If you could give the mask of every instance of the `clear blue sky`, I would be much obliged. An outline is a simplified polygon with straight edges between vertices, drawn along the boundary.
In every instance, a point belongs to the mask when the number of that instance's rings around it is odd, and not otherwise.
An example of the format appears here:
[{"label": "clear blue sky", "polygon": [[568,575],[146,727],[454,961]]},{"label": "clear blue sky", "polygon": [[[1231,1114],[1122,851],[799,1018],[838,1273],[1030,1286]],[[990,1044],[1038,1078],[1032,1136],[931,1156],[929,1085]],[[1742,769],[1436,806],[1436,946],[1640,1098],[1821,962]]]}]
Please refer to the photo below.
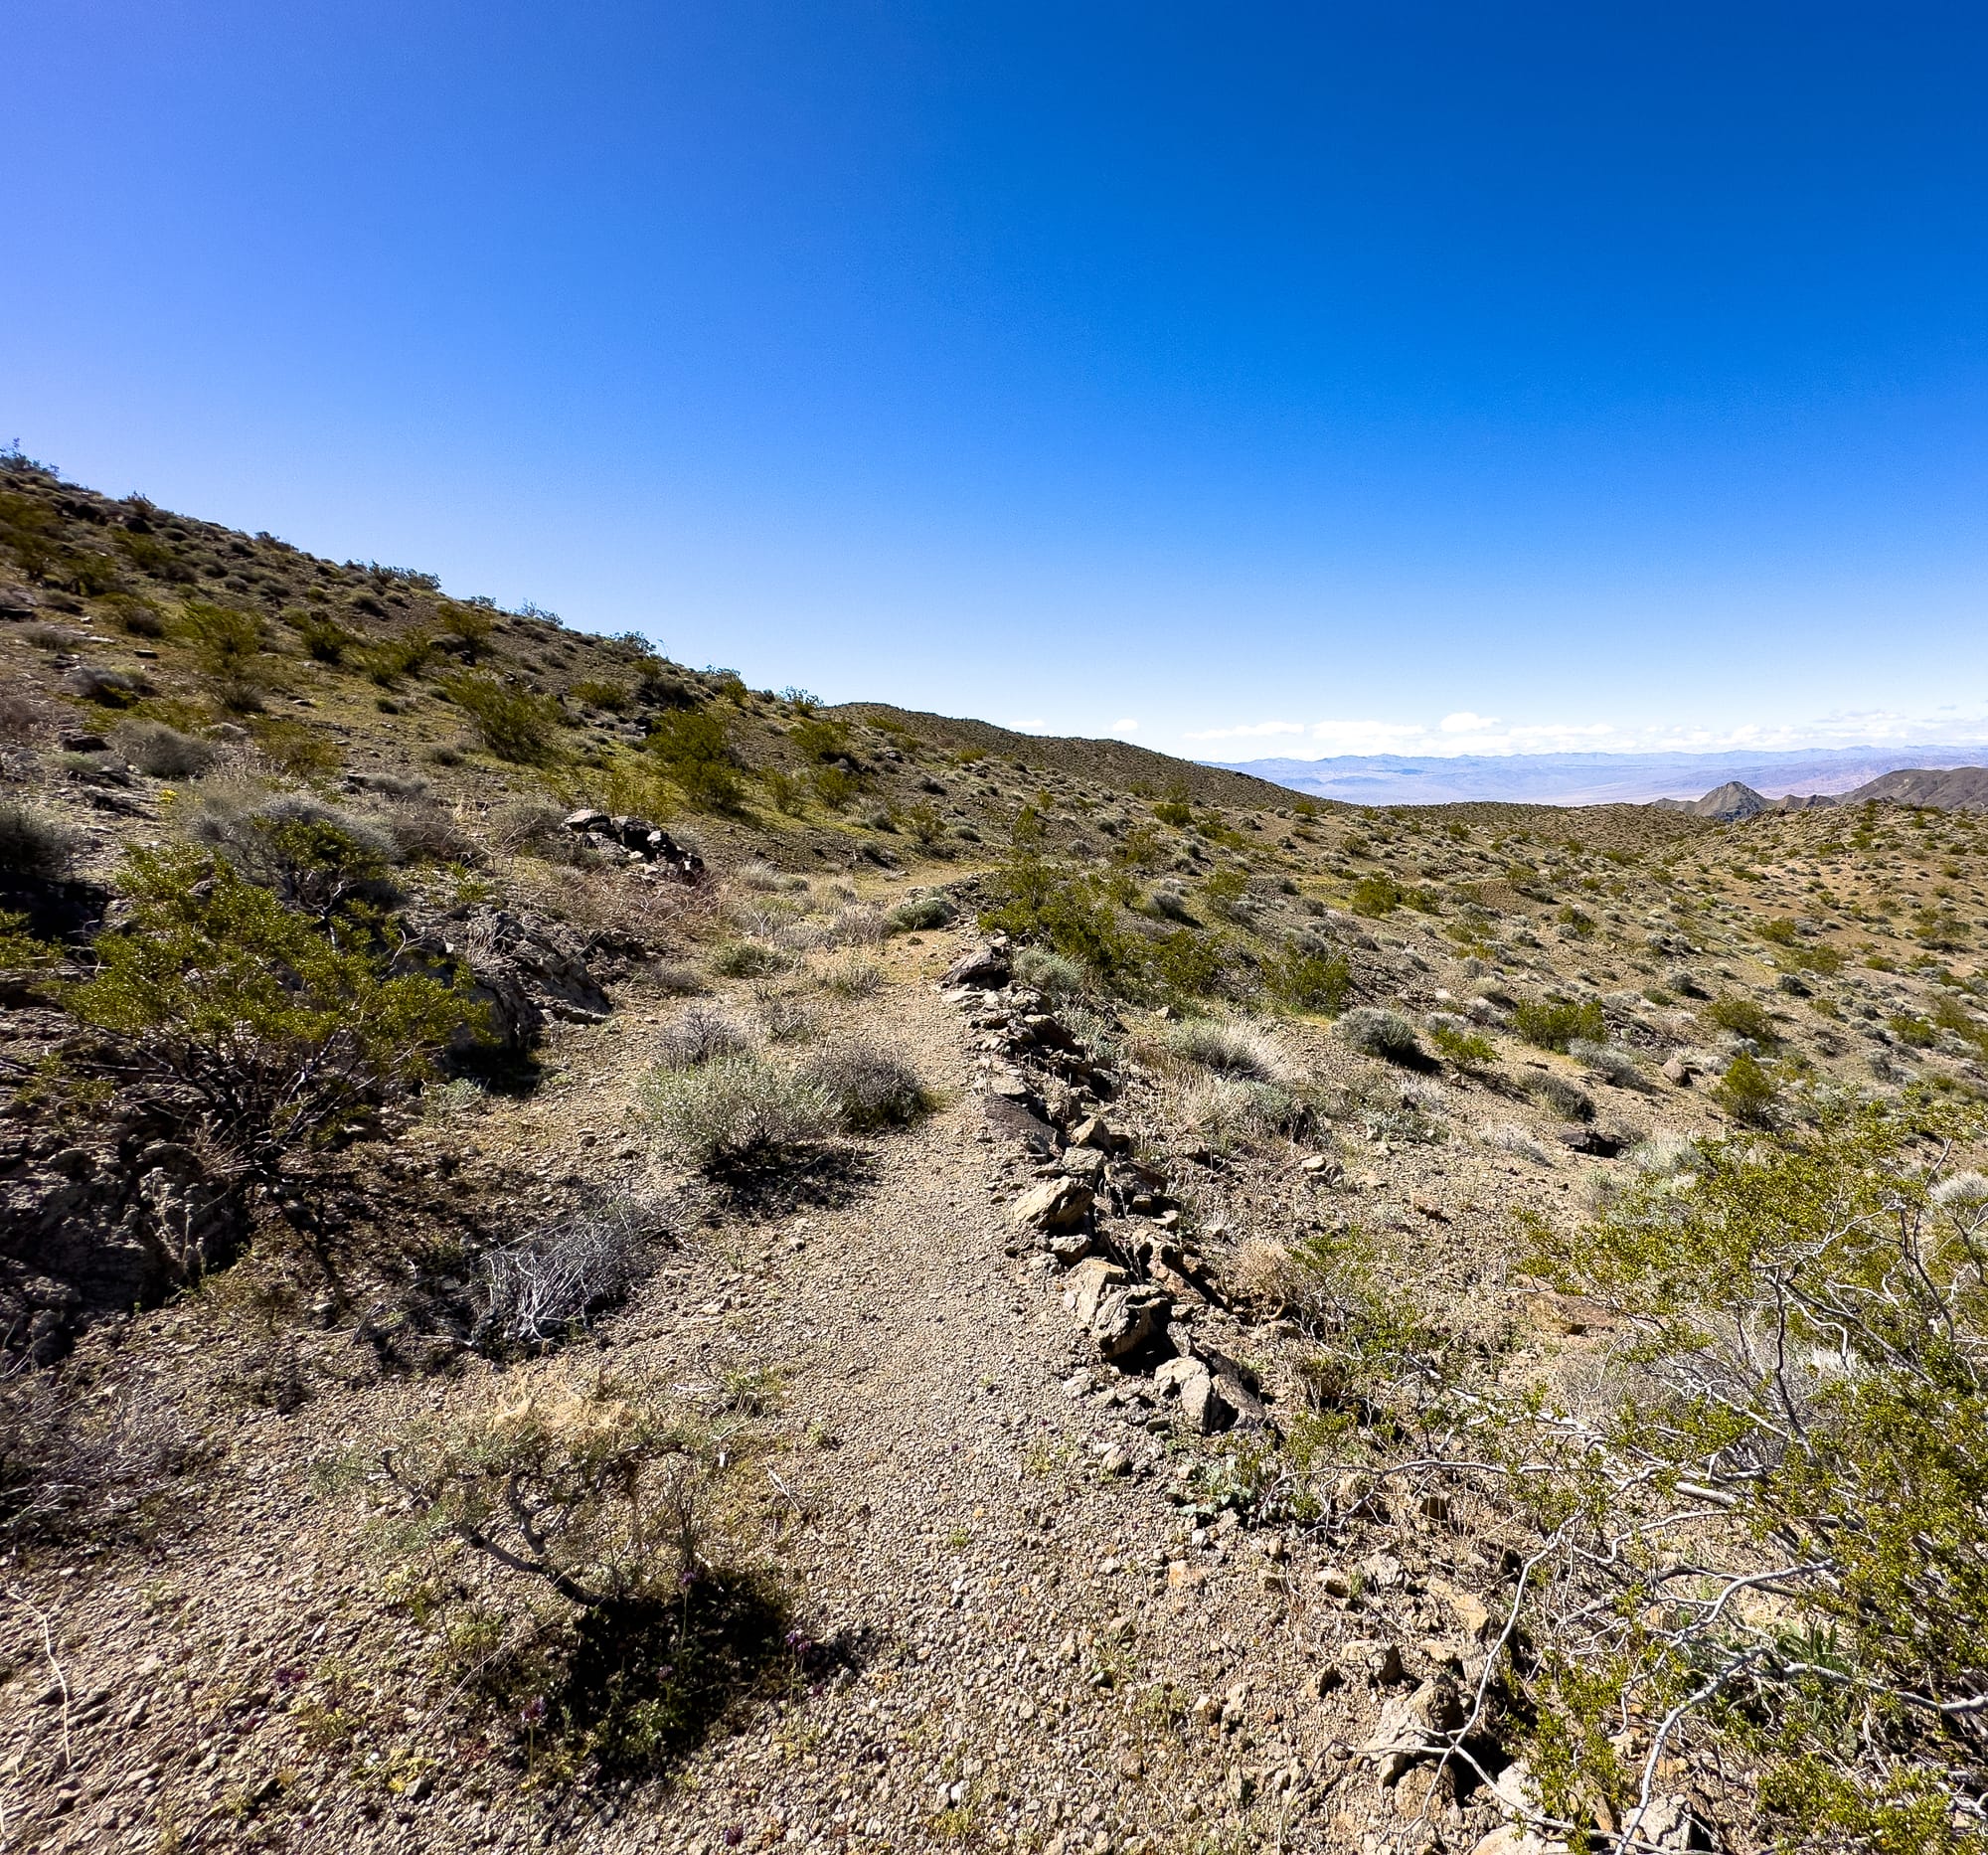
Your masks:
[{"label": "clear blue sky", "polygon": [[79,480],[278,534],[317,551],[433,569],[454,590],[537,600],[593,629],[644,629],[683,659],[737,665],[751,681],[1144,741],[1213,758],[1393,748],[1988,738],[1988,15],[1965,5],[987,5],[241,4],[56,0],[9,16],[8,260],[0,293],[0,432]]}]

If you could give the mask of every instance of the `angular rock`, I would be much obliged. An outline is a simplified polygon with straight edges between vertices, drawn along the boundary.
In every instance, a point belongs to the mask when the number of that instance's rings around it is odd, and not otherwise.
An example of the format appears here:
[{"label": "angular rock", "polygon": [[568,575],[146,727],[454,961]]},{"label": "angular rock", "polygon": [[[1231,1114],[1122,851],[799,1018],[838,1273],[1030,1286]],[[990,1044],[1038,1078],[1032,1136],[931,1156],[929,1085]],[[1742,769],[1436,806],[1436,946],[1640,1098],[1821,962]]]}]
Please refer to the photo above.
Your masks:
[{"label": "angular rock", "polygon": [[1045,1240],[1045,1246],[1055,1260],[1068,1268],[1090,1255],[1095,1247],[1094,1237],[1088,1229],[1080,1226],[1074,1230],[1049,1234]]},{"label": "angular rock", "polygon": [[1093,1196],[1088,1188],[1071,1179],[1054,1178],[1040,1182],[1017,1203],[1011,1215],[1014,1225],[1046,1232],[1069,1231],[1081,1225],[1093,1208]]},{"label": "angular rock", "polygon": [[1088,1327],[1103,1359],[1114,1361],[1127,1358],[1145,1349],[1166,1326],[1172,1311],[1171,1297],[1152,1284],[1135,1284],[1111,1289],[1101,1297]]},{"label": "angular rock", "polygon": [[1403,1680],[1405,1672],[1399,1645],[1391,1641],[1372,1639],[1353,1639],[1345,1643],[1339,1651],[1338,1665],[1349,1680],[1360,1679],[1377,1686],[1392,1685]]},{"label": "angular rock", "polygon": [[1069,1137],[1073,1146],[1113,1154],[1122,1151],[1128,1143],[1124,1136],[1115,1131],[1102,1118],[1090,1114],[1072,1127]]},{"label": "angular rock", "polygon": [[1175,1393],[1191,1378],[1198,1375],[1206,1376],[1207,1368],[1201,1361],[1191,1356],[1176,1356],[1161,1363],[1154,1371],[1153,1378],[1156,1390],[1163,1396]]},{"label": "angular rock", "polygon": [[1064,1173],[1083,1184],[1094,1192],[1102,1182],[1105,1161],[1102,1154],[1092,1149],[1072,1146],[1063,1156],[1061,1164]]},{"label": "angular rock", "polygon": [[1200,1362],[1195,1362],[1197,1370],[1180,1383],[1180,1401],[1182,1414],[1189,1426],[1202,1434],[1213,1434],[1234,1425],[1238,1414],[1223,1388]]},{"label": "angular rock", "polygon": [[1423,1682],[1412,1694],[1386,1702],[1373,1737],[1360,1750],[1376,1762],[1380,1781],[1385,1787],[1396,1783],[1415,1758],[1438,1749],[1444,1740],[1463,1724],[1466,1714],[1461,1699],[1449,1681],[1439,1678]]},{"label": "angular rock", "polygon": [[963,985],[986,989],[998,989],[1007,985],[1013,973],[1007,951],[990,943],[984,943],[971,948],[950,966],[942,977],[941,983],[948,986]]},{"label": "angular rock", "polygon": [[982,1097],[985,1122],[996,1133],[1018,1142],[1040,1156],[1047,1157],[1055,1151],[1055,1132],[1051,1125],[1033,1112],[1026,1100],[990,1091]]},{"label": "angular rock", "polygon": [[1078,1323],[1087,1328],[1091,1323],[1106,1292],[1128,1279],[1124,1268],[1099,1258],[1091,1258],[1077,1264],[1068,1279],[1067,1295]]}]

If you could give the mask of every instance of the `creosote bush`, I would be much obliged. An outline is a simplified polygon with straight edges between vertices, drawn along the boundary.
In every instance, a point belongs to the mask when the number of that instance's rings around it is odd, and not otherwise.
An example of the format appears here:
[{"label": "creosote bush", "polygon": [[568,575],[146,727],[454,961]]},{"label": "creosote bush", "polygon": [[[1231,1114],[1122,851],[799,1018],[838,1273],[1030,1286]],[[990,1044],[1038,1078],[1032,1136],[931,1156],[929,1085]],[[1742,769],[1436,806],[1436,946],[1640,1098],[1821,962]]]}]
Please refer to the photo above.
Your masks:
[{"label": "creosote bush", "polygon": [[1566,1053],[1575,1039],[1597,1044],[1605,1043],[1607,1035],[1606,1021],[1600,1005],[1593,1000],[1526,999],[1519,1001],[1512,1011],[1512,1028],[1525,1041],[1543,1049]]},{"label": "creosote bush", "polygon": [[1547,1542],[1518,1598],[1535,1656],[1519,1679],[1535,1723],[1530,1758],[1550,1828],[1591,1826],[1597,1798],[1626,1835],[1667,1783],[1668,1762],[1721,1743],[1762,1768],[1764,1830],[1798,1847],[1952,1851],[1980,1846],[1980,1781],[1988,1766],[1988,1580],[1979,1551],[1988,1530],[1988,1296],[1982,1269],[1988,1211],[1973,1193],[1946,1190],[1948,1152],[1980,1132],[1978,1118],[1920,1099],[1878,1105],[1833,1096],[1788,1132],[1700,1142],[1685,1173],[1668,1167],[1632,1175],[1593,1225],[1570,1232],[1533,1222],[1534,1270],[1610,1308],[1622,1330],[1598,1393],[1574,1401],[1496,1398],[1465,1421],[1473,1458],[1527,1464],[1524,1476],[1490,1477]]},{"label": "creosote bush", "polygon": [[1767,1070],[1750,1055],[1742,1054],[1734,1058],[1710,1092],[1713,1099],[1734,1119],[1743,1125],[1765,1128],[1774,1122],[1780,1093]]},{"label": "creosote bush", "polygon": [[108,1080],[169,1086],[251,1180],[273,1177],[284,1153],[318,1139],[363,1104],[414,1084],[457,1031],[478,1021],[464,989],[428,973],[396,972],[378,937],[378,918],[349,897],[327,901],[311,920],[226,862],[187,847],[130,851],[120,880],[130,911],[118,928],[97,936],[95,973],[63,995],[73,1016],[106,1034],[106,1045],[91,1065]]},{"label": "creosote bush", "polygon": [[1709,1003],[1703,1014],[1709,1022],[1721,1029],[1769,1049],[1776,1047],[1780,1040],[1776,1026],[1767,1011],[1754,1000],[1734,994],[1723,994]]},{"label": "creosote bush", "polygon": [[668,710],[654,717],[645,747],[692,803],[709,809],[726,810],[739,804],[741,792],[727,718],[711,707]]},{"label": "creosote bush", "polygon": [[485,748],[497,758],[518,764],[543,765],[557,758],[562,716],[557,700],[500,682],[492,676],[478,674],[453,677],[442,689],[446,697],[469,716]]}]

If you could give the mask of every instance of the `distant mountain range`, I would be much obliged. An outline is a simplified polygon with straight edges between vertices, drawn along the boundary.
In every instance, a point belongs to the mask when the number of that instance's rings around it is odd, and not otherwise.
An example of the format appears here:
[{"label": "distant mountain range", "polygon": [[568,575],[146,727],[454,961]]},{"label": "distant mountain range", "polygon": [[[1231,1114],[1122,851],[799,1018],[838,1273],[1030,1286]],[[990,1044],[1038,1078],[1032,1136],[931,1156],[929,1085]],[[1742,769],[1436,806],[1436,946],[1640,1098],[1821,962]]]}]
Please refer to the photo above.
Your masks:
[{"label": "distant mountain range", "polygon": [[1767,752],[1610,754],[1590,753],[1450,757],[1343,756],[1312,759],[1284,758],[1238,762],[1208,762],[1312,795],[1363,805],[1423,804],[1477,801],[1578,805],[1696,798],[1721,785],[1738,782],[1771,798],[1793,793],[1842,794],[1899,769],[1955,767],[1982,761],[1988,750],[1978,744],[1887,749],[1865,747]]}]

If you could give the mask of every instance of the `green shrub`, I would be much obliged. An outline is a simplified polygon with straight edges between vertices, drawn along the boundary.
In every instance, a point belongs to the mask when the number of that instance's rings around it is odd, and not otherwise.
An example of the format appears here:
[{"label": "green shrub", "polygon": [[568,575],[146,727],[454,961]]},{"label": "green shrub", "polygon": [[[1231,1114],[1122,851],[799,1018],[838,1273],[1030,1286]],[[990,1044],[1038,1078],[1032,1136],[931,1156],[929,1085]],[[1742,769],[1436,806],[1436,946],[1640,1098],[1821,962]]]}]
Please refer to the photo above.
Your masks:
[{"label": "green shrub", "polygon": [[16,971],[49,967],[57,963],[63,953],[59,944],[43,940],[33,932],[29,917],[18,911],[0,910],[0,969]]},{"label": "green shrub", "polygon": [[286,621],[292,623],[308,655],[315,661],[335,665],[341,663],[346,652],[359,641],[358,636],[329,612],[306,609],[285,616]]},{"label": "green shrub", "polygon": [[668,710],[654,718],[645,746],[692,803],[712,809],[723,809],[736,805],[740,796],[727,719],[711,708]]},{"label": "green shrub", "polygon": [[1343,1009],[1352,991],[1352,970],[1344,953],[1323,953],[1294,943],[1264,962],[1264,981],[1274,995],[1298,1009],[1333,1014]]},{"label": "green shrub", "polygon": [[71,1014],[108,1035],[115,1054],[106,1060],[116,1077],[166,1084],[195,1103],[204,1129],[258,1179],[273,1177],[285,1152],[319,1138],[363,1104],[419,1080],[442,1047],[479,1017],[461,986],[420,973],[395,973],[366,917],[347,900],[324,911],[331,921],[310,921],[223,860],[178,847],[129,852],[121,885],[130,906],[126,920],[95,941],[96,972],[65,994]]},{"label": "green shrub", "polygon": [[1519,1001],[1512,1014],[1513,1029],[1522,1039],[1538,1048],[1565,1052],[1575,1039],[1598,1043],[1606,1042],[1607,1024],[1599,1003],[1591,1000],[1577,1002],[1562,999],[1528,999]]},{"label": "green shrub", "polygon": [[[1988,1686],[1988,1584],[1978,1550],[1988,1531],[1988,1480],[1980,1440],[1988,1421],[1988,1300],[1978,1264],[1983,1207],[1971,1193],[1947,1193],[1925,1159],[1978,1136],[1980,1124],[1917,1100],[1890,1107],[1836,1099],[1799,1130],[1701,1143],[1688,1176],[1633,1176],[1591,1227],[1561,1232],[1535,1219],[1533,1267],[1560,1289],[1601,1302],[1620,1324],[1621,1346],[1574,1410],[1556,1400],[1504,1399],[1505,1462],[1526,1461],[1527,1517],[1554,1545],[1520,1595],[1520,1626],[1534,1648],[1521,1677],[1545,1809],[1576,1822],[1604,1803],[1624,1830],[1663,1762],[1730,1757],[1761,1769],[1759,1845],[1880,1851],[1966,1850],[1979,1757],[1974,1712]],[[1480,1408],[1471,1421],[1478,1460],[1492,1429]],[[1624,1718],[1642,1723],[1628,1749],[1609,1739]]]},{"label": "green shrub", "polygon": [[709,962],[712,972],[723,977],[755,977],[782,970],[791,964],[791,958],[780,949],[762,941],[746,938],[721,941],[713,948]]},{"label": "green shrub", "polygon": [[807,713],[788,730],[789,738],[808,760],[825,761],[847,754],[851,738],[850,724],[843,718]]},{"label": "green shrub", "polygon": [[1464,1073],[1473,1074],[1488,1068],[1495,1062],[1496,1048],[1485,1036],[1456,1024],[1438,1023],[1430,1028],[1430,1039],[1440,1057]]},{"label": "green shrub", "polygon": [[1406,893],[1396,880],[1387,874],[1374,874],[1361,879],[1353,888],[1349,905],[1354,914],[1369,918],[1380,918],[1391,914],[1406,901]]},{"label": "green shrub", "polygon": [[571,693],[575,700],[588,707],[615,714],[624,713],[631,704],[631,694],[624,685],[588,678],[573,685]]},{"label": "green shrub", "polygon": [[818,799],[829,810],[839,812],[846,810],[861,793],[861,782],[855,774],[836,766],[816,765],[810,770],[809,779]]},{"label": "green shrub", "polygon": [[1597,924],[1592,918],[1574,906],[1568,905],[1560,909],[1555,919],[1566,931],[1578,938],[1590,938],[1597,930]]},{"label": "green shrub", "polygon": [[767,798],[780,813],[789,816],[801,816],[805,809],[805,792],[800,780],[782,768],[769,766],[759,771],[758,776]]},{"label": "green shrub", "polygon": [[454,677],[442,689],[446,698],[468,714],[485,748],[497,758],[518,764],[543,765],[557,758],[562,715],[557,701],[480,674]]},{"label": "green shrub", "polygon": [[191,584],[198,578],[197,573],[179,546],[157,535],[119,529],[112,534],[113,544],[133,567],[148,577],[170,583]]},{"label": "green shrub", "polygon": [[1185,828],[1192,822],[1192,808],[1185,798],[1168,798],[1155,802],[1152,812],[1158,821],[1176,829]]},{"label": "green shrub", "polygon": [[336,740],[321,729],[297,718],[262,716],[251,721],[248,727],[258,753],[279,770],[299,779],[312,779],[337,770],[343,759]]},{"label": "green shrub", "polygon": [[206,600],[190,599],[182,607],[181,628],[191,643],[196,666],[228,707],[240,710],[257,707],[259,688],[267,679],[257,660],[265,645],[262,621],[250,613]]},{"label": "green shrub", "polygon": [[404,678],[421,668],[432,658],[435,648],[434,637],[426,630],[416,629],[398,637],[384,639],[358,654],[356,661],[363,674],[381,688],[393,688]]},{"label": "green shrub", "polygon": [[893,815],[893,825],[913,840],[922,850],[929,851],[944,841],[947,830],[947,822],[944,814],[928,800],[896,809]]},{"label": "green shrub", "polygon": [[482,655],[495,625],[494,612],[486,606],[468,602],[451,600],[443,603],[440,615],[440,637],[453,641],[459,656],[473,663]]},{"label": "green shrub", "polygon": [[121,629],[131,636],[154,639],[167,635],[167,625],[164,615],[154,601],[142,595],[125,592],[109,594],[105,600]]},{"label": "green shrub", "polygon": [[1205,997],[1219,989],[1224,973],[1221,944],[1215,937],[1185,927],[1147,942],[1145,959],[1152,978],[1163,991],[1184,998]]},{"label": "green shrub", "polygon": [[1735,1058],[1710,1091],[1713,1100],[1736,1120],[1746,1126],[1768,1127],[1775,1121],[1779,1091],[1765,1068],[1749,1055],[1742,1054]]},{"label": "green shrub", "polygon": [[886,920],[891,932],[903,932],[928,930],[946,927],[954,918],[955,910],[943,894],[932,891],[904,899],[887,912]]},{"label": "green shrub", "polygon": [[1780,1041],[1776,1026],[1767,1011],[1754,1000],[1739,995],[1723,994],[1707,1004],[1703,1016],[1713,1025],[1734,1035],[1749,1039],[1771,1049]]},{"label": "green shrub", "polygon": [[1008,932],[1016,941],[1038,944],[1077,962],[1107,985],[1137,982],[1141,963],[1138,949],[1120,927],[1111,898],[1096,874],[1061,865],[1042,854],[1039,831],[1019,824],[1015,851],[993,879],[997,903],[981,917],[983,927]]}]

